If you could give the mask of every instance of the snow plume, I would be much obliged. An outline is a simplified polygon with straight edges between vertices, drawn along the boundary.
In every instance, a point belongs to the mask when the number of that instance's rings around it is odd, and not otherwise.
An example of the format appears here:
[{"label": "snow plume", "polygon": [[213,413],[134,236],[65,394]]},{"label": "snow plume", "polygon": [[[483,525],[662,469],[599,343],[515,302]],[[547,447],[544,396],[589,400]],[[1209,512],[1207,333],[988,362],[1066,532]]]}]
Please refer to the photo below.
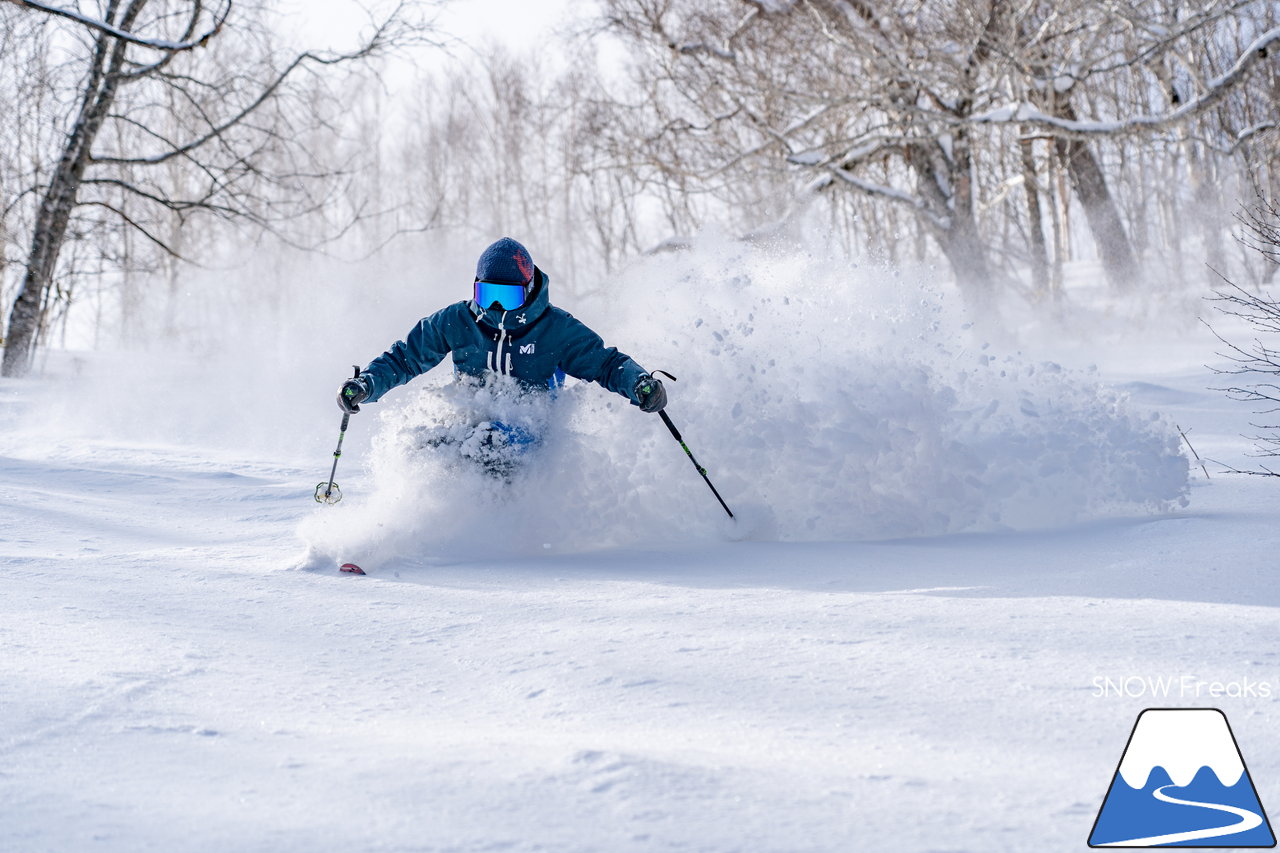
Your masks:
[{"label": "snow plume", "polygon": [[770,508],[782,538],[873,538],[1054,525],[1112,512],[1159,510],[1184,500],[1188,469],[1174,429],[1152,414],[1139,412],[1087,375],[993,350],[975,339],[961,317],[951,316],[946,295],[887,270],[858,268],[826,254],[781,254],[734,244],[677,259],[664,269],[637,270],[636,280],[618,288],[617,316],[631,319],[618,340],[645,339],[648,350],[635,353],[645,365],[666,366],[683,379],[673,388],[671,412],[684,422],[685,436],[726,474],[724,491]]},{"label": "snow plume", "polygon": [[627,520],[638,513],[657,521],[660,507],[644,513],[646,483],[635,481],[624,451],[607,433],[608,424],[622,416],[617,410],[631,407],[622,398],[604,399],[598,387],[581,384],[555,393],[522,392],[506,377],[491,377],[489,383],[439,378],[408,391],[401,402],[381,412],[369,460],[370,490],[303,522],[302,535],[315,552],[374,563],[398,556],[468,556],[614,545],[634,541],[638,533]]},{"label": "snow plume", "polygon": [[[1115,513],[1161,511],[1186,502],[1188,467],[1174,429],[1157,415],[1136,409],[1089,374],[993,350],[947,310],[948,296],[888,270],[868,269],[822,254],[779,253],[738,243],[704,244],[692,252],[646,260],[611,282],[603,298],[563,305],[648,368],[674,372],[668,412],[740,520],[732,526],[660,420],[595,386],[572,382],[554,401],[519,399],[492,388],[455,384],[443,370],[391,395],[384,407],[372,457],[370,495],[348,497],[340,512],[303,530],[312,545],[359,540],[386,554],[582,548],[735,535],[766,539],[872,539],[1057,525]],[[496,420],[524,426],[542,438],[509,474],[486,474],[466,431]],[[453,430],[452,442],[425,441]]]}]

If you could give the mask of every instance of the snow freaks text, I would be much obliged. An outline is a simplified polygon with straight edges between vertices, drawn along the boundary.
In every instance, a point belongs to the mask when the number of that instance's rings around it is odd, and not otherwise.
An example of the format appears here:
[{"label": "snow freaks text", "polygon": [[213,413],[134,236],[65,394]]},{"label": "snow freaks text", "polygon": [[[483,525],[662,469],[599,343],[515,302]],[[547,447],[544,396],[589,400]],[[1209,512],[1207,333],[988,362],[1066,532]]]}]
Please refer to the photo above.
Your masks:
[{"label": "snow freaks text", "polygon": [[1175,698],[1210,698],[1267,699],[1277,694],[1271,682],[1254,680],[1247,677],[1234,680],[1208,680],[1192,675],[1175,676],[1139,676],[1113,677],[1095,676],[1092,681],[1094,698],[1152,698],[1156,699]]}]

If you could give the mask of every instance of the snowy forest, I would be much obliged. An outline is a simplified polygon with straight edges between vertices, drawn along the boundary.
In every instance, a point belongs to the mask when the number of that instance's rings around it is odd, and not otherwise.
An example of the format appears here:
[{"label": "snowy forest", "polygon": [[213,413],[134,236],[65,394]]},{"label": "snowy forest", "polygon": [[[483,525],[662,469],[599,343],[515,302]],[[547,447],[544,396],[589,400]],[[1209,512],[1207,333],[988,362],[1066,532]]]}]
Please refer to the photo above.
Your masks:
[{"label": "snowy forest", "polygon": [[183,336],[176,319],[193,269],[237,269],[245,245],[262,252],[322,252],[348,261],[398,249],[429,252],[484,235],[512,232],[555,250],[561,279],[577,294],[643,254],[679,248],[710,227],[758,244],[782,244],[814,229],[855,257],[889,263],[937,264],[976,307],[1018,298],[1048,312],[1065,299],[1064,269],[1092,262],[1112,290],[1154,302],[1204,290],[1216,271],[1268,283],[1276,265],[1232,238],[1237,216],[1275,194],[1277,68],[1270,56],[1278,11],[1273,3],[905,3],[888,16],[863,3],[619,0],[567,24],[557,51],[461,44],[431,25],[431,6],[371,10],[359,43],[317,51],[289,36],[268,3],[120,3],[74,11],[38,2],[3,5],[3,255],[0,301],[6,308],[4,375],[23,375],[43,347],[131,346]]},{"label": "snowy forest", "polygon": [[1275,846],[1265,806],[1280,803],[1277,466],[1280,449],[1280,0],[0,0],[0,712],[0,850],[1027,851],[1151,845]]}]

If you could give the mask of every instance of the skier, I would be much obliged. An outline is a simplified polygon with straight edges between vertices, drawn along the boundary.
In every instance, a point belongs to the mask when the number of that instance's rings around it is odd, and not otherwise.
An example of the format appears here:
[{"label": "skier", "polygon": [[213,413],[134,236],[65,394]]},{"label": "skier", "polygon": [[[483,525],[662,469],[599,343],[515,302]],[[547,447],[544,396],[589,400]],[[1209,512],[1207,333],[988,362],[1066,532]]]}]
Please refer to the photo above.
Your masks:
[{"label": "skier", "polygon": [[548,276],[534,264],[526,247],[506,236],[486,248],[478,260],[472,299],[454,303],[421,320],[407,335],[339,388],[338,405],[346,413],[358,412],[361,403],[377,401],[390,390],[437,366],[451,352],[456,372],[481,378],[494,374],[510,376],[524,389],[551,389],[560,383],[565,375],[597,383],[625,397],[645,413],[659,412],[667,402],[664,386],[636,362],[613,347],[605,347],[601,337],[569,313],[549,304]]}]

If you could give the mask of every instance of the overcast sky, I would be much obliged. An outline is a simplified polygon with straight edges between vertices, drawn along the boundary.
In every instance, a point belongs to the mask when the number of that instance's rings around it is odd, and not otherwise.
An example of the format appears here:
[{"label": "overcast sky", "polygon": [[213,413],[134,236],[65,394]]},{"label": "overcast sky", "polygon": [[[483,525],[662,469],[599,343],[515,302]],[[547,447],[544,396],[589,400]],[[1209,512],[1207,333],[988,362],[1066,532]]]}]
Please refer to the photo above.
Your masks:
[{"label": "overcast sky", "polygon": [[[590,0],[452,0],[445,4],[439,18],[439,26],[448,34],[475,44],[496,38],[515,48],[537,43],[550,35],[553,28],[565,22],[573,14],[588,14],[591,7]],[[368,18],[358,0],[285,0],[278,5],[281,12],[298,33],[312,44],[339,47],[355,37]],[[391,5],[387,0],[374,0],[373,9],[386,9]]]}]

